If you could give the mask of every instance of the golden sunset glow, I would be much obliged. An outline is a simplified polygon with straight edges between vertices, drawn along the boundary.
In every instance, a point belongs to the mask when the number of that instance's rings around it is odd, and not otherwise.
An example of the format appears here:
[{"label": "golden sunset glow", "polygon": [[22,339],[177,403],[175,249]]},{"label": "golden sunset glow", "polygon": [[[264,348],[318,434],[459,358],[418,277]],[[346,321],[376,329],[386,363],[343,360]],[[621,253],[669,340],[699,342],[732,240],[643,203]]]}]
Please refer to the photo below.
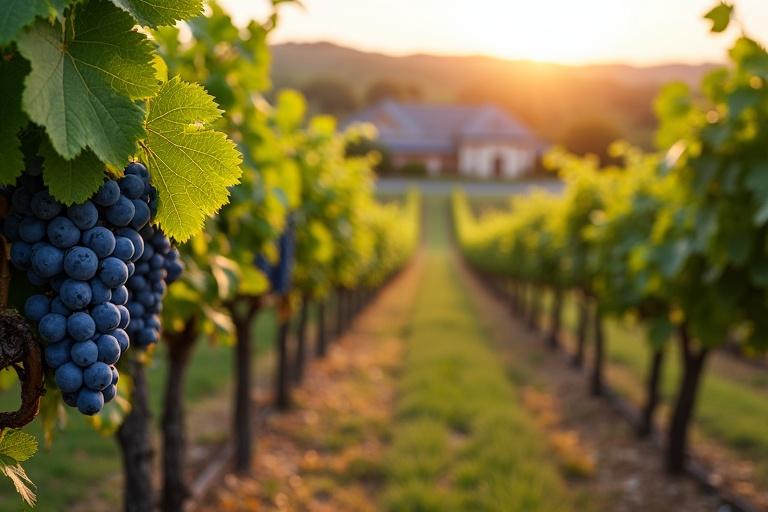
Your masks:
[{"label": "golden sunset glow", "polygon": [[[282,22],[273,38],[274,43],[292,41],[328,41],[365,50],[401,55],[415,53],[454,54],[481,54],[505,58],[577,64],[603,62],[622,62],[636,64],[653,64],[667,62],[689,62],[722,61],[730,38],[709,36],[707,23],[700,16],[712,6],[710,0],[543,0],[522,2],[514,0],[305,0],[303,8],[289,5],[282,10]],[[739,3],[741,19],[748,32],[759,36],[768,26],[768,2],[761,0],[747,0]],[[222,2],[235,16],[238,23],[266,13],[265,2],[250,0],[227,0]]]}]

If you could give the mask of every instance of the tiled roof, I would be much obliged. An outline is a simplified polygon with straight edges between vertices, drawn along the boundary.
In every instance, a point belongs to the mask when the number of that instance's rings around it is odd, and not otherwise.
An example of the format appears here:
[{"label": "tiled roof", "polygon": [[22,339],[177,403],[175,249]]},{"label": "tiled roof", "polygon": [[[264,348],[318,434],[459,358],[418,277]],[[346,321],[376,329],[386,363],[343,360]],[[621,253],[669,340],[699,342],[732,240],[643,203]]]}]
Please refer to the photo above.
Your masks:
[{"label": "tiled roof", "polygon": [[394,151],[407,152],[452,152],[460,140],[471,140],[486,139],[496,141],[512,140],[516,141],[535,142],[536,138],[529,129],[506,113],[493,106],[469,106],[413,104],[386,101],[360,112],[347,122],[371,122],[378,128],[380,142]]}]

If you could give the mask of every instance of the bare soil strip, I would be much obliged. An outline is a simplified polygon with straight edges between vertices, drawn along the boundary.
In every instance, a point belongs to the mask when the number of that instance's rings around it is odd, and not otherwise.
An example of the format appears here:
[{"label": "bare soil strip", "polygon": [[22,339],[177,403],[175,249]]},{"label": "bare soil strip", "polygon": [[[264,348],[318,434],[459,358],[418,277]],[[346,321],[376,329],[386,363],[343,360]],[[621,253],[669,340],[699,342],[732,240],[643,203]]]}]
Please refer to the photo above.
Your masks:
[{"label": "bare soil strip", "polygon": [[256,453],[251,475],[240,477],[230,474],[197,509],[218,512],[268,510],[301,510],[323,512],[376,510],[376,495],[380,486],[382,470],[379,462],[385,445],[394,402],[396,374],[402,360],[402,331],[408,323],[410,310],[423,270],[422,257],[418,259],[392,282],[358,319],[347,335],[332,345],[326,358],[312,363],[308,369],[304,383],[294,393],[294,408],[287,413],[271,415],[264,429],[256,433]]}]

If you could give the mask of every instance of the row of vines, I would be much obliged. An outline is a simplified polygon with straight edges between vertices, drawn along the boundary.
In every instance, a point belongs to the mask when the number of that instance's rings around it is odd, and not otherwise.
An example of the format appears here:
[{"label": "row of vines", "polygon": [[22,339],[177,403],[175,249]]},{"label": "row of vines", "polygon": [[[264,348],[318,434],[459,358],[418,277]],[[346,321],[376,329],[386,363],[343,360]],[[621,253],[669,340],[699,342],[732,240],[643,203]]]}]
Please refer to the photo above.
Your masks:
[{"label": "row of vines", "polygon": [[[269,20],[239,27],[212,1],[204,9],[201,0],[43,0],[11,3],[0,15],[0,174],[4,256],[0,276],[0,381],[5,393],[20,392],[22,404],[16,412],[0,413],[0,468],[28,504],[35,501],[34,486],[21,465],[37,451],[37,439],[23,429],[33,421],[41,422],[47,444],[66,433],[66,416],[81,413],[98,433],[115,436],[123,457],[125,510],[182,510],[189,499],[185,454],[185,378],[196,344],[234,345],[232,436],[236,471],[247,472],[251,466],[253,427],[252,379],[253,319],[262,308],[274,308],[278,321],[275,408],[289,407],[291,384],[300,380],[307,357],[308,311],[316,310],[317,355],[323,356],[334,324],[339,335],[368,297],[407,262],[417,244],[419,199],[414,193],[399,203],[380,204],[373,196],[375,155],[350,156],[346,148],[360,138],[374,136],[367,127],[351,127],[341,132],[332,117],[307,118],[305,99],[295,91],[282,91],[268,101],[270,56],[266,39],[278,22],[281,0],[273,0]],[[167,381],[163,390],[161,479],[155,478],[154,422],[150,413],[146,366],[159,357],[165,358]]]},{"label": "row of vines", "polygon": [[[554,149],[545,158],[545,165],[558,172],[565,185],[562,194],[539,192],[511,199],[511,208],[477,216],[465,196],[457,191],[452,202],[458,240],[469,263],[484,274],[503,278],[505,293],[509,295],[514,308],[534,326],[541,319],[543,294],[552,296],[547,340],[554,349],[561,344],[563,303],[566,294],[578,296],[575,365],[582,366],[589,337],[591,348],[590,390],[595,396],[604,392],[605,318],[632,318],[647,326],[649,351],[646,394],[637,432],[650,435],[659,401],[659,376],[667,344],[679,347],[682,372],[666,433],[666,468],[676,474],[686,469],[690,426],[706,363],[713,350],[726,345],[739,345],[744,351],[763,352],[768,346],[768,158],[765,142],[768,137],[768,52],[756,41],[742,34],[731,47],[729,66],[711,72],[703,81],[700,92],[693,93],[683,84],[669,84],[654,103],[660,124],[656,136],[658,151],[649,153],[621,142],[611,146],[611,157],[618,163],[604,168],[593,156],[579,157]],[[724,31],[734,19],[733,7],[722,2],[707,14],[714,32]]]}]

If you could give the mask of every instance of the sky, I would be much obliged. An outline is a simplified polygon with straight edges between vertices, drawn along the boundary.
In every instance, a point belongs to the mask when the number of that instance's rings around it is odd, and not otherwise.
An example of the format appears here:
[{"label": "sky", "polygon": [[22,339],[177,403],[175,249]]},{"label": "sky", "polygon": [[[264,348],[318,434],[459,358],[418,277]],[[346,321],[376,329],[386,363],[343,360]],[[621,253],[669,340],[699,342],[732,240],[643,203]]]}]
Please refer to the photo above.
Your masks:
[{"label": "sky", "polygon": [[[597,63],[620,63],[647,65],[677,62],[694,63],[723,61],[729,45],[738,34],[736,27],[723,35],[715,36],[708,33],[709,24],[701,16],[715,4],[713,0],[348,0],[302,0],[303,6],[286,5],[282,7],[280,25],[272,36],[271,43],[328,41],[358,49],[396,55],[423,53],[458,55],[481,54],[504,58],[576,64]],[[748,34],[763,42],[768,42],[768,0],[735,0],[738,17]],[[250,18],[264,19],[266,0],[219,0],[238,23],[243,24]]]}]

